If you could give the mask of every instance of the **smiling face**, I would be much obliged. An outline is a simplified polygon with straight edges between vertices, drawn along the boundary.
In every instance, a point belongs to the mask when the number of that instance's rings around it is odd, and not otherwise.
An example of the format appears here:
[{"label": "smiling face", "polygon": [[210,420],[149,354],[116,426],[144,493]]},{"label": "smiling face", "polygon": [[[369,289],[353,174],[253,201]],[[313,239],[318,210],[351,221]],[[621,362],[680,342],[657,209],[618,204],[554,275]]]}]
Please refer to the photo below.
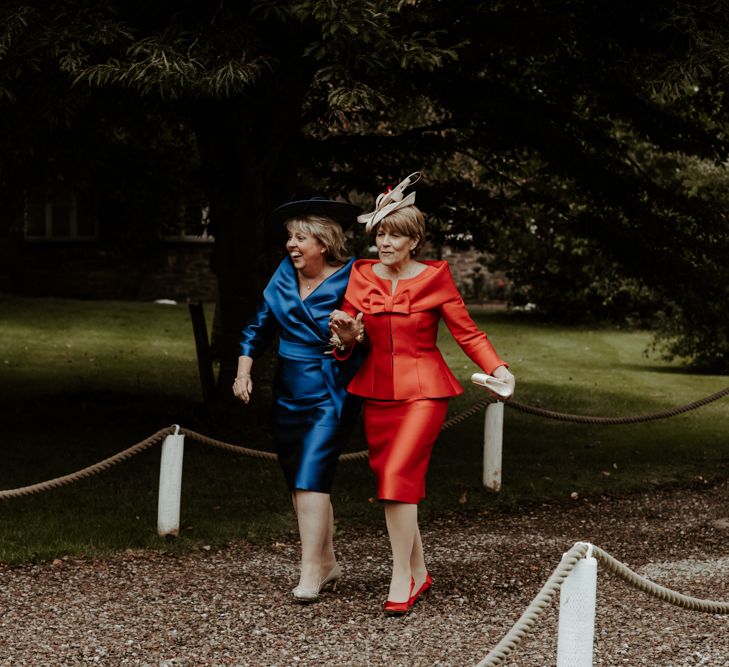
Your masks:
[{"label": "smiling face", "polygon": [[375,237],[375,241],[381,263],[386,266],[392,268],[398,268],[403,266],[410,262],[412,257],[412,251],[418,246],[418,238],[403,235],[394,230],[390,230],[380,225],[377,229]]},{"label": "smiling face", "polygon": [[300,271],[316,272],[321,270],[325,262],[326,247],[315,236],[300,229],[296,229],[296,225],[287,225],[288,237],[286,247],[287,251],[296,269]]}]

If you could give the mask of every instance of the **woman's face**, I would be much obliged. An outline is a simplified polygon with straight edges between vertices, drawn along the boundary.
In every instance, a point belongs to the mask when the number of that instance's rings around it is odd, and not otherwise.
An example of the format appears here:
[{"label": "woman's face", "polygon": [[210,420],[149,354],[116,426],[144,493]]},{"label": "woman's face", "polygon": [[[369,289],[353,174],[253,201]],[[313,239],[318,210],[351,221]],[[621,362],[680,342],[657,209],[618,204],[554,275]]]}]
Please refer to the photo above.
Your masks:
[{"label": "woman's face", "polygon": [[375,237],[376,246],[378,250],[379,258],[382,263],[387,266],[400,266],[411,260],[411,253],[417,245],[418,239],[378,228]]},{"label": "woman's face", "polygon": [[299,270],[316,268],[324,263],[326,248],[315,236],[302,231],[293,229],[288,231],[288,240],[286,244],[287,251],[296,269]]}]

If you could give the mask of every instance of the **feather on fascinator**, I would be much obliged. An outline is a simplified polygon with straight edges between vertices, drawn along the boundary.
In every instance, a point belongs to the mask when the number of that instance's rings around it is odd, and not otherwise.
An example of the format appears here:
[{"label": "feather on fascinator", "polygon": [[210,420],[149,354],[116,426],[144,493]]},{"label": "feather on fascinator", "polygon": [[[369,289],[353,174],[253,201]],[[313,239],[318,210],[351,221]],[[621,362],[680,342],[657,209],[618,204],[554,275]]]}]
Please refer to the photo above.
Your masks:
[{"label": "feather on fascinator", "polygon": [[417,182],[420,178],[422,172],[414,172],[404,179],[395,187],[377,196],[374,212],[359,215],[357,219],[358,223],[366,225],[366,231],[369,232],[384,218],[395,210],[415,204],[415,191],[404,196],[404,190],[409,186]]}]

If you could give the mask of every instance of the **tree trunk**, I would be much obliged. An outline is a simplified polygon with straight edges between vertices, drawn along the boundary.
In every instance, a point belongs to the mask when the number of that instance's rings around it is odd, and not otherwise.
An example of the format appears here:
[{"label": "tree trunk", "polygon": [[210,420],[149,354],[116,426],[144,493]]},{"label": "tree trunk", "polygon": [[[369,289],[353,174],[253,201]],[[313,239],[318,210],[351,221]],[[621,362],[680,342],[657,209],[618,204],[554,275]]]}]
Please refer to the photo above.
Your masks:
[{"label": "tree trunk", "polygon": [[[240,332],[247,319],[255,310],[283,249],[271,245],[272,235],[266,232],[265,223],[271,208],[290,196],[295,189],[297,160],[295,154],[301,129],[301,107],[309,79],[306,72],[290,67],[288,79],[268,85],[249,99],[217,101],[201,104],[196,111],[194,124],[200,153],[202,170],[210,205],[211,232],[215,238],[212,268],[218,280],[218,301],[216,305],[216,318],[219,324],[213,339],[214,351],[221,364],[213,401],[220,407],[232,400],[231,386],[236,372]],[[259,422],[267,418],[269,402],[265,400],[265,387],[259,384],[257,415]],[[255,365],[258,379],[265,378],[270,365],[265,357]]]}]

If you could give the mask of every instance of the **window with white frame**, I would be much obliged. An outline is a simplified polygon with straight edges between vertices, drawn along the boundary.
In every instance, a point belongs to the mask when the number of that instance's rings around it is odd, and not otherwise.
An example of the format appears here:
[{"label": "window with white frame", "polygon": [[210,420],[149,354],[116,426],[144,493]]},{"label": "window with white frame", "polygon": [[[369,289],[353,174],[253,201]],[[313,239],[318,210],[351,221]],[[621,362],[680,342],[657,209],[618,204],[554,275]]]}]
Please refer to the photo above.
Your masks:
[{"label": "window with white frame", "polygon": [[25,211],[25,238],[29,240],[95,240],[98,234],[97,220],[93,206],[79,201],[76,193],[69,193],[52,199],[40,200],[27,200]]}]

